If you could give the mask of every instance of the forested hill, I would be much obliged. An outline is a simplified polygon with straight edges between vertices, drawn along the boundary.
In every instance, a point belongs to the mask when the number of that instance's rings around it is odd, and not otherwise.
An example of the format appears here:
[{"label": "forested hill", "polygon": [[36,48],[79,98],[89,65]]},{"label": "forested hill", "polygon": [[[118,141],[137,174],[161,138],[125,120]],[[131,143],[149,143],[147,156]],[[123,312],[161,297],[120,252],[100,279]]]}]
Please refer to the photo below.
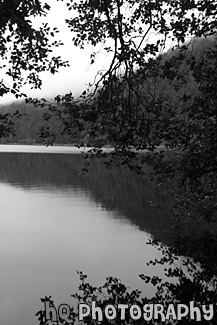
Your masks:
[{"label": "forested hill", "polygon": [[67,144],[71,142],[68,136],[64,135],[61,135],[62,125],[61,121],[58,119],[53,117],[50,121],[46,122],[44,120],[44,116],[47,112],[47,109],[43,108],[35,108],[35,105],[25,103],[25,101],[18,101],[7,105],[0,105],[0,113],[3,114],[9,113],[12,114],[18,111],[22,115],[18,118],[14,117],[10,118],[13,122],[13,134],[7,137],[0,138],[0,143],[15,143],[32,144],[43,143],[43,141],[40,137],[40,130],[42,126],[50,127],[51,132],[54,132],[58,134],[54,142],[58,144]]},{"label": "forested hill", "polygon": [[[214,49],[216,45],[216,38],[202,38],[192,42],[182,60],[178,62],[182,77],[180,80],[177,75],[177,69],[174,69],[175,73],[173,73],[173,65],[178,63],[172,59],[176,57],[177,51],[170,50],[162,55],[164,61],[168,62],[168,68],[171,73],[167,73],[166,79],[159,71],[159,76],[150,79],[150,83],[155,89],[154,94],[173,109],[177,110],[180,106],[179,98],[185,94],[187,99],[184,105],[189,105],[195,96],[197,96],[199,92],[199,88],[188,62],[190,57],[195,56],[195,65],[199,65],[207,55],[208,51]],[[55,117],[51,118],[48,122],[44,121],[44,115],[48,111],[44,108],[36,108],[30,104],[26,104],[25,101],[18,101],[7,105],[0,105],[0,114],[11,113],[15,113],[17,110],[23,115],[19,118],[13,118],[14,126],[14,132],[9,136],[0,138],[0,143],[22,143],[31,144],[42,143],[43,141],[40,137],[39,132],[42,126],[49,127],[52,133],[56,133],[57,135],[54,140],[54,143],[59,144],[70,144],[86,142],[86,134],[79,134],[76,136],[71,137],[63,132],[61,132],[63,128],[63,123]],[[144,82],[144,92],[147,92],[146,86]],[[184,81],[183,76],[185,76]]]}]

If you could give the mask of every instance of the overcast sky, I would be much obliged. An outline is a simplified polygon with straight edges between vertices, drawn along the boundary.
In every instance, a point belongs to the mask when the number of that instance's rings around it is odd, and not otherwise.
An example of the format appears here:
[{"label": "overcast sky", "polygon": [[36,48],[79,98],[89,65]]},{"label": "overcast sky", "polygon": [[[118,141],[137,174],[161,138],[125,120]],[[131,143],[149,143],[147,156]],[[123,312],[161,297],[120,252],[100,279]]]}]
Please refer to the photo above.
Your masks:
[{"label": "overcast sky", "polygon": [[[83,49],[76,48],[71,41],[72,37],[72,34],[65,23],[65,19],[69,18],[73,15],[73,11],[68,11],[66,5],[62,2],[52,1],[52,7],[47,17],[42,19],[37,18],[35,23],[39,26],[42,22],[48,22],[51,27],[58,27],[60,32],[58,35],[59,39],[63,41],[64,45],[57,49],[54,53],[61,56],[63,60],[68,60],[70,63],[70,68],[61,68],[57,74],[53,75],[49,72],[41,74],[42,83],[42,90],[30,90],[30,87],[25,87],[21,90],[26,93],[30,97],[35,97],[40,98],[44,97],[51,98],[59,94],[64,94],[71,91],[76,98],[86,87],[87,84],[94,81],[97,71],[104,69],[108,66],[111,60],[111,54],[110,58],[105,52],[100,54],[97,58],[96,62],[92,65],[90,65],[90,55],[93,50],[92,46],[87,46]],[[0,98],[0,104],[8,103],[17,99],[12,95],[6,95]],[[157,36],[151,33],[152,42]],[[7,84],[12,85],[11,79]]]},{"label": "overcast sky", "polygon": [[[59,39],[62,40],[65,45],[58,48],[55,54],[61,55],[62,59],[70,61],[70,68],[61,68],[57,74],[53,75],[49,72],[41,74],[43,84],[41,90],[32,90],[28,87],[23,88],[22,91],[27,93],[31,97],[53,97],[58,94],[63,94],[72,90],[73,95],[79,95],[86,87],[85,85],[93,81],[97,71],[108,66],[110,60],[108,56],[101,54],[94,65],[90,65],[90,55],[93,49],[89,46],[82,50],[73,46],[72,40],[72,35],[67,27],[65,23],[65,18],[72,16],[72,12],[69,12],[64,4],[60,2],[53,1],[52,7],[45,20],[52,27],[57,27],[61,31],[58,35]],[[7,95],[0,98],[0,103],[10,102],[17,99],[12,95]],[[37,24],[41,24],[41,19],[37,19]]]}]

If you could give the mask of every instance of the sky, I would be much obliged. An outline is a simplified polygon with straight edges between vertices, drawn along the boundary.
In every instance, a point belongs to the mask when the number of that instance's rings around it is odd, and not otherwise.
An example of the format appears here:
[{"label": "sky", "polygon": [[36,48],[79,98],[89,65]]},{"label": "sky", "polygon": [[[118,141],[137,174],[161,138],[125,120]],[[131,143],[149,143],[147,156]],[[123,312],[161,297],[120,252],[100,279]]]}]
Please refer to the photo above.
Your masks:
[{"label": "sky", "polygon": [[[71,14],[63,3],[59,2],[53,1],[52,8],[46,18],[42,19],[37,18],[36,24],[40,25],[41,22],[48,22],[51,27],[57,27],[59,30],[58,38],[65,44],[54,51],[54,53],[61,56],[63,60],[68,60],[70,63],[70,67],[60,69],[59,72],[53,75],[51,73],[47,72],[41,74],[42,82],[42,86],[41,90],[30,90],[30,87],[25,87],[21,90],[31,97],[43,97],[52,98],[59,94],[64,94],[71,91],[75,97],[81,93],[85,89],[87,84],[94,81],[94,78],[98,70],[107,67],[110,61],[109,57],[101,53],[94,65],[90,65],[90,55],[93,50],[92,46],[86,46],[85,49],[80,49],[74,46],[71,40],[72,39],[72,35],[65,23],[65,18],[70,18]],[[17,100],[12,94],[8,94],[0,98],[0,104],[11,102]],[[9,86],[12,82],[8,81]]]},{"label": "sky", "polygon": [[[26,86],[20,90],[25,93],[30,97],[37,98],[47,97],[45,98],[53,98],[57,95],[63,95],[71,91],[74,97],[76,97],[80,95],[82,91],[86,89],[88,84],[93,82],[98,70],[104,69],[109,66],[112,58],[104,52],[101,52],[96,61],[92,66],[90,63],[90,55],[93,51],[93,47],[90,45],[86,46],[85,49],[80,49],[74,46],[72,40],[72,34],[69,30],[65,22],[65,18],[71,18],[73,11],[68,11],[66,5],[62,2],[53,1],[50,12],[44,19],[38,18],[34,23],[39,26],[43,22],[48,22],[51,27],[57,27],[60,32],[58,35],[59,39],[63,41],[64,45],[54,51],[54,54],[60,55],[63,60],[68,60],[70,64],[70,68],[62,68],[54,75],[48,72],[42,73],[40,76],[42,80],[42,88],[39,90],[30,90],[30,87]],[[0,97],[0,104],[8,103],[17,100],[11,93]],[[155,35],[151,32],[151,36],[155,40]],[[8,85],[12,85],[12,80],[8,81]]]}]

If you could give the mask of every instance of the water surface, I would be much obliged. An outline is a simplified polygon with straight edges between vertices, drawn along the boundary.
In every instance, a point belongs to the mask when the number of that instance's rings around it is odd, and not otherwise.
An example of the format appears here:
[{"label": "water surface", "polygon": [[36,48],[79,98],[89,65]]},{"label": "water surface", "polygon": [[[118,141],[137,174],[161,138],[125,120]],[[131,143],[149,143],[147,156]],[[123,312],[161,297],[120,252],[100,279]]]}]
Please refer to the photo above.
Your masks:
[{"label": "water surface", "polygon": [[39,298],[51,294],[57,305],[63,303],[71,303],[70,294],[76,291],[78,283],[77,270],[81,270],[88,275],[89,281],[95,285],[102,285],[109,274],[122,279],[129,287],[141,289],[144,294],[151,295],[152,290],[137,276],[142,273],[150,274],[162,274],[162,269],[147,268],[146,263],[151,258],[159,257],[159,252],[146,243],[152,237],[160,237],[164,241],[171,233],[171,223],[168,223],[167,205],[164,198],[159,193],[158,188],[151,183],[129,172],[124,168],[106,170],[98,160],[94,161],[88,174],[83,176],[79,174],[83,163],[81,155],[75,153],[74,149],[69,147],[55,147],[48,154],[44,147],[14,146],[0,146],[0,202],[1,206],[0,223],[0,258],[1,262],[0,285],[0,323],[6,325],[38,325],[35,312],[43,307]]}]

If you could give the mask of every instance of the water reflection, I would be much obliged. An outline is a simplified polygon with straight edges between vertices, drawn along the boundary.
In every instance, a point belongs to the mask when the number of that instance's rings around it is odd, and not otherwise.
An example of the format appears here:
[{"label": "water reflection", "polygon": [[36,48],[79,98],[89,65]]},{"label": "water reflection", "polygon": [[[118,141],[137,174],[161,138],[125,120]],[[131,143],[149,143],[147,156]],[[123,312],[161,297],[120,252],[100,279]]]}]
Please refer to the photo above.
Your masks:
[{"label": "water reflection", "polygon": [[[34,314],[42,306],[39,301],[40,297],[51,294],[54,298],[57,305],[63,303],[71,303],[70,294],[77,289],[78,283],[75,270],[82,270],[88,274],[91,282],[96,285],[101,285],[104,281],[106,276],[111,275],[117,276],[132,287],[136,287],[149,294],[153,291],[139,279],[138,274],[145,272],[152,275],[153,269],[145,269],[145,263],[151,258],[156,257],[160,254],[152,247],[147,247],[146,243],[151,234],[166,239],[170,233],[166,211],[165,198],[159,195],[159,191],[152,183],[143,180],[124,169],[106,170],[98,160],[94,161],[88,174],[84,176],[79,176],[82,164],[82,157],[78,155],[27,153],[0,153],[0,204],[1,208],[0,223],[0,256],[1,262],[0,285],[1,294],[0,299],[0,323],[6,325],[38,324]],[[150,206],[150,201],[161,208],[156,209]],[[157,274],[161,274],[163,270],[157,270]]]},{"label": "water reflection", "polygon": [[145,230],[164,241],[168,241],[172,231],[172,220],[170,220],[169,212],[170,202],[164,196],[160,195],[159,190],[153,183],[134,174],[123,168],[116,168],[111,170],[107,170],[100,161],[96,160],[92,162],[89,173],[85,175],[79,175],[82,166],[84,162],[81,155],[74,154],[70,155],[60,154],[22,153],[0,153],[0,181],[16,186],[20,186],[25,189],[30,189],[48,191],[66,191],[66,187],[72,189],[74,193],[82,191],[89,197],[108,211],[116,211],[119,219],[120,216],[128,219],[142,230]]}]

